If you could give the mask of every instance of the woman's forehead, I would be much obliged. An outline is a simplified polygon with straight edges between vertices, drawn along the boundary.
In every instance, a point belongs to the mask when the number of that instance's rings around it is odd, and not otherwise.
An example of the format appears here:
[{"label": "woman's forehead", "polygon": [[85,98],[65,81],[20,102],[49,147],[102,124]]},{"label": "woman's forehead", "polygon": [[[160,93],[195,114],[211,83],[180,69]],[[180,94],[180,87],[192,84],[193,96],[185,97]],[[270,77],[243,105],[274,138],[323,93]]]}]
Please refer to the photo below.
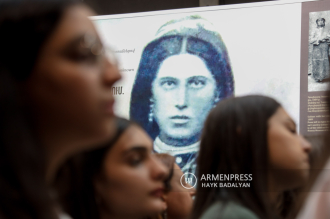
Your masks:
[{"label": "woman's forehead", "polygon": [[93,11],[92,11],[87,7],[83,5],[74,5],[76,6],[69,7],[63,16],[62,20],[54,33],[51,38],[51,44],[56,48],[60,48],[66,45],[70,41],[87,33],[96,37],[98,37],[95,27],[91,21],[88,17],[93,15]]},{"label": "woman's forehead", "polygon": [[191,77],[197,76],[212,77],[211,73],[208,69],[204,61],[200,58],[198,56],[185,53],[186,54],[175,55],[168,58],[162,63],[157,74],[156,78],[160,78],[169,77],[184,79]]},{"label": "woman's forehead", "polygon": [[133,147],[138,146],[142,146],[147,148],[148,149],[152,149],[152,141],[150,137],[139,127],[135,125],[131,125],[131,126],[127,128],[127,129],[118,140],[116,144],[114,145],[116,148],[116,145],[121,152],[129,150]]}]

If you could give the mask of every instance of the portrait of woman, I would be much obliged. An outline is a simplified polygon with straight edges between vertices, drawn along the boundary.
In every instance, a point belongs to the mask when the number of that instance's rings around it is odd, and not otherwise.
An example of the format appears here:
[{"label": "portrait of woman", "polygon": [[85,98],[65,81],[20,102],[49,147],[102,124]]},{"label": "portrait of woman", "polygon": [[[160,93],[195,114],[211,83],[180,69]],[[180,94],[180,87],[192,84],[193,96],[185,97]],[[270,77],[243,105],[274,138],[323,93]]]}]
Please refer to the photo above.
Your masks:
[{"label": "portrait of woman", "polygon": [[330,37],[329,32],[325,30],[325,20],[324,18],[320,18],[316,20],[317,26],[317,28],[313,31],[311,36],[310,38],[310,42],[313,46],[313,56],[312,60],[313,68],[312,75],[314,79],[316,82],[320,82],[324,79],[329,77],[330,70],[329,63],[329,43]]},{"label": "portrait of woman", "polygon": [[329,51],[330,41],[330,27],[329,23],[330,15],[330,11],[320,11],[316,12],[309,12],[309,36],[308,41],[309,45],[308,58],[308,92],[325,91],[329,90],[330,72],[330,66],[329,62],[330,60],[329,56],[330,50]]},{"label": "portrait of woman", "polygon": [[196,154],[199,149],[199,137],[206,117],[211,109],[221,100],[234,94],[234,80],[229,57],[226,47],[220,35],[211,23],[198,16],[189,16],[181,19],[173,20],[161,26],[157,32],[154,40],[147,44],[143,52],[131,94],[130,109],[130,118],[143,126],[143,127],[154,140],[154,150],[158,153],[168,153],[176,157],[176,162],[184,172],[195,172]]}]

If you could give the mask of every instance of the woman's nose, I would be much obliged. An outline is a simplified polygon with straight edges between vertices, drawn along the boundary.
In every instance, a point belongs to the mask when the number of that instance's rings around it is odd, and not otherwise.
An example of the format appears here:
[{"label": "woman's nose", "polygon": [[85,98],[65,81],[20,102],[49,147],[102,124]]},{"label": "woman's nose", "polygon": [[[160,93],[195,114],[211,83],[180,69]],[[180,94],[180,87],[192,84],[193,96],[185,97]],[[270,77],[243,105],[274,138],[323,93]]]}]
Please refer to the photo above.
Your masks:
[{"label": "woman's nose", "polygon": [[152,159],[153,161],[151,167],[152,169],[151,174],[153,179],[161,181],[165,180],[169,174],[169,169],[160,161],[159,161],[155,155],[152,155]]},{"label": "woman's nose", "polygon": [[185,85],[183,84],[181,84],[178,89],[176,95],[176,102],[175,106],[180,110],[181,110],[185,108],[187,108],[187,89]]},{"label": "woman's nose", "polygon": [[306,153],[310,153],[311,149],[312,151],[312,147],[311,143],[302,136],[300,134],[299,138],[300,136],[300,143],[302,147]]},{"label": "woman's nose", "polygon": [[114,83],[121,79],[121,75],[117,64],[112,62],[107,58],[105,57],[104,61],[104,65],[102,71],[103,69],[103,80],[104,84],[110,87],[111,87],[115,84]]}]

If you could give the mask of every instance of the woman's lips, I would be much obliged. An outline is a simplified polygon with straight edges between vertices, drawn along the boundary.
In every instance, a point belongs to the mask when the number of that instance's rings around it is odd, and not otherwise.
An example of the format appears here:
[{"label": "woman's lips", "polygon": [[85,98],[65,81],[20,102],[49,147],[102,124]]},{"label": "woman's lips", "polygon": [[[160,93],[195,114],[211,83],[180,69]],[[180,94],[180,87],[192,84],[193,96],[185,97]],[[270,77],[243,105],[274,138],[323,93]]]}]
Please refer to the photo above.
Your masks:
[{"label": "woman's lips", "polygon": [[189,122],[190,118],[190,117],[183,115],[176,115],[178,116],[173,116],[169,118],[175,123],[178,124],[184,124]]},{"label": "woman's lips", "polygon": [[159,188],[154,190],[150,193],[150,194],[155,197],[160,198],[164,195],[164,190],[165,192],[164,188]]}]

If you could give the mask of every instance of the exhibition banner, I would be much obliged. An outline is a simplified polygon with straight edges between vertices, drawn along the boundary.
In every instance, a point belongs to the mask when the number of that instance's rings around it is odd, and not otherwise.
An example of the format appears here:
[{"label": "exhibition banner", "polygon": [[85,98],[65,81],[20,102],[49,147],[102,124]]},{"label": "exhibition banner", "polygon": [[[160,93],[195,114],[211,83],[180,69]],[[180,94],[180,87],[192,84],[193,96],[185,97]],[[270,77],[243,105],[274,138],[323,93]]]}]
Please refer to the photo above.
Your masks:
[{"label": "exhibition banner", "polygon": [[307,135],[318,135],[327,133],[329,127],[328,102],[329,79],[329,61],[330,29],[330,1],[320,1],[318,2],[306,2],[302,4],[302,15],[301,52],[300,98],[300,129],[302,134]]},{"label": "exhibition banner", "polygon": [[329,82],[330,12],[318,12],[320,7],[324,11],[330,10],[330,4],[325,2],[311,13],[303,4],[316,5],[321,3],[313,1],[308,2],[298,1],[278,1],[274,2],[254,3],[229,6],[221,6],[104,16],[92,17],[106,47],[111,49],[117,56],[123,79],[112,88],[116,99],[115,113],[119,116],[134,120],[140,124],[154,140],[154,151],[162,153],[169,153],[176,157],[176,162],[184,172],[194,172],[196,167],[196,158],[199,148],[199,138],[206,118],[209,112],[218,102],[230,97],[255,94],[269,96],[277,99],[295,121],[302,134],[317,134],[326,132],[328,121],[324,103]]}]

